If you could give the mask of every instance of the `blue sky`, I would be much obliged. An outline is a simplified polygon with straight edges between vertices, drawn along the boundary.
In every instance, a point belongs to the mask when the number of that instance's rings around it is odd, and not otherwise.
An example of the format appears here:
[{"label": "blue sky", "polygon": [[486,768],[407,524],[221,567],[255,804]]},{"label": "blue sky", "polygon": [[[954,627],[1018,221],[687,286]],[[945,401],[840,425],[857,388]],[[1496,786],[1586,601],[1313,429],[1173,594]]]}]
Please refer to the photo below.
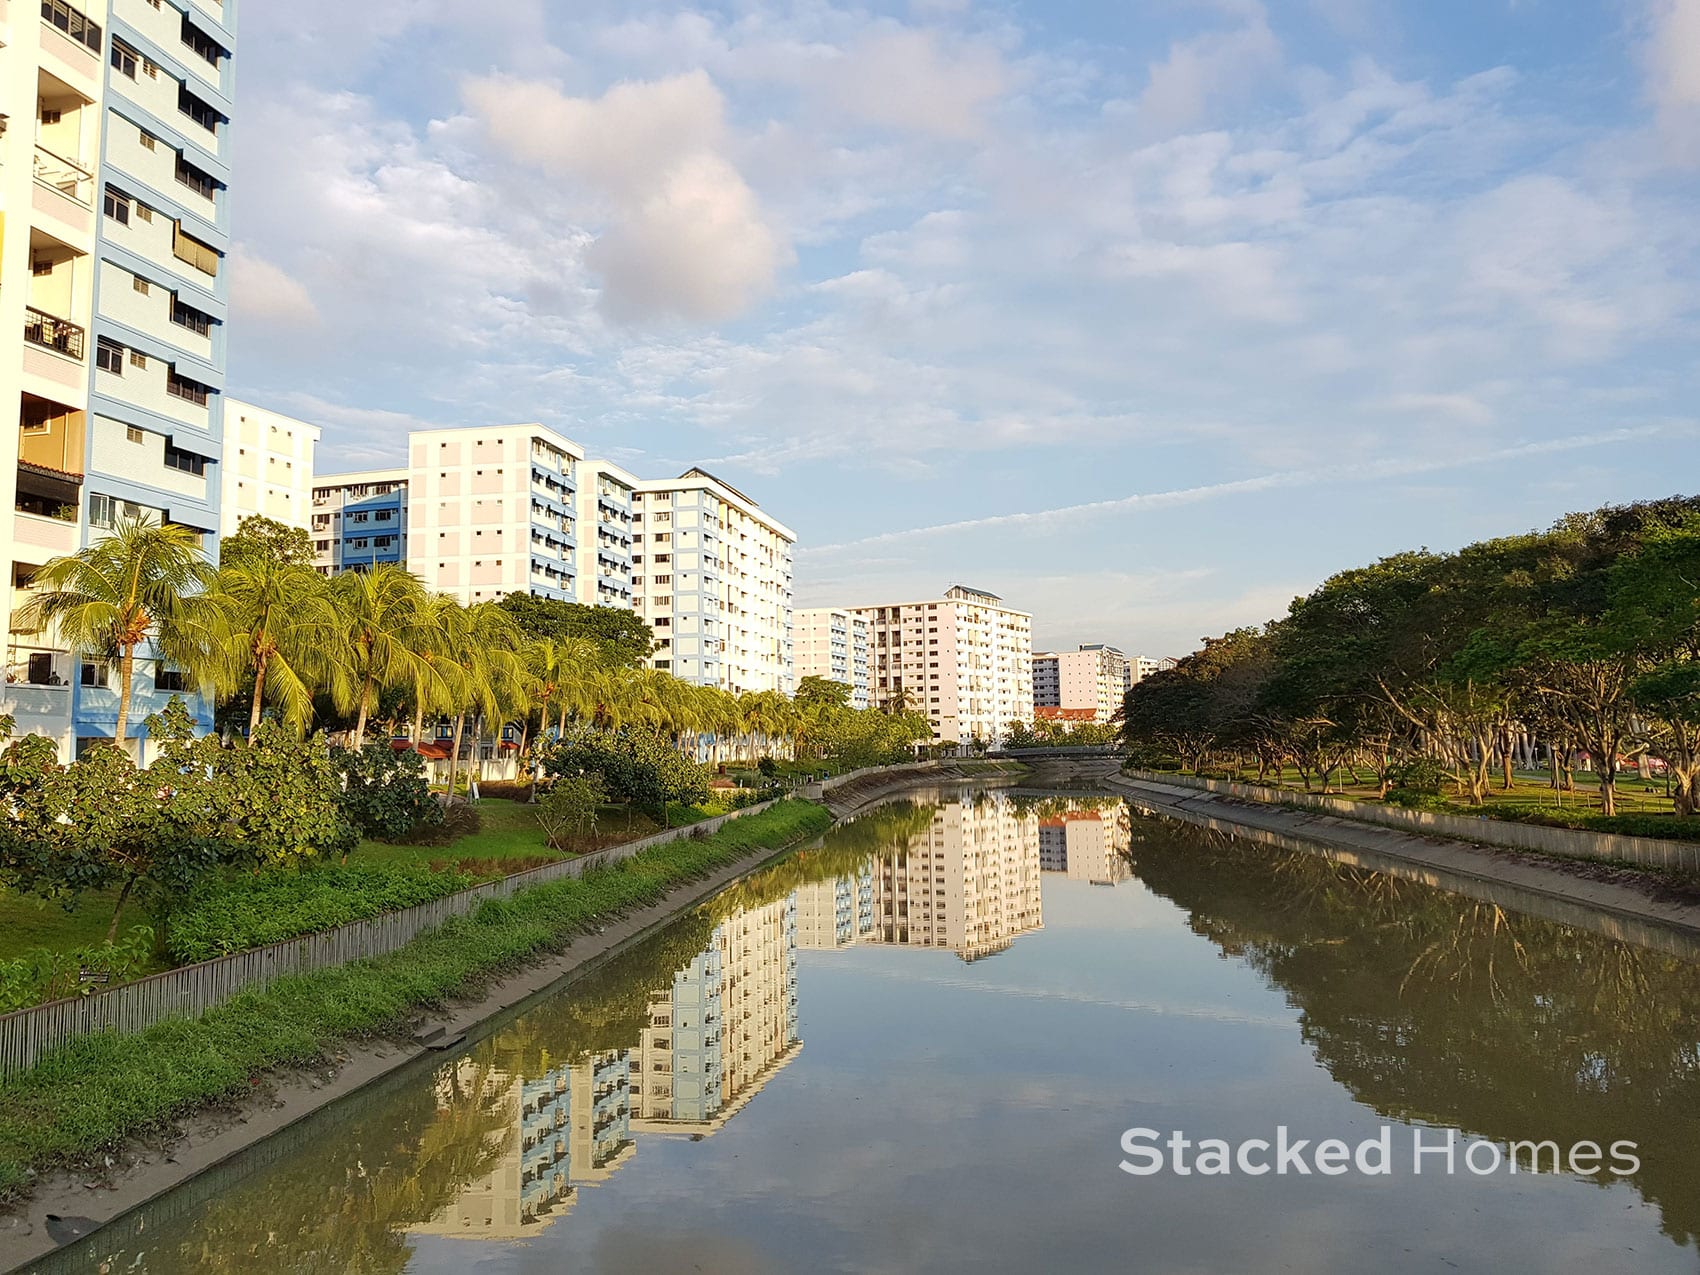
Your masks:
[{"label": "blue sky", "polygon": [[1205,634],[1269,618],[1332,571],[1416,544],[1438,548],[1543,525],[1571,509],[1700,489],[1696,321],[1700,295],[1700,0],[1183,0],[917,1],[854,7],[818,0],[687,5],[439,0],[248,2],[241,16],[231,371],[234,392],[326,424],[323,468],[398,463],[409,427],[539,420],[649,476],[706,463],[798,531],[798,604],[863,603],[971,582],[1034,612],[1038,645],[1106,640],[1143,653],[1185,653]]}]

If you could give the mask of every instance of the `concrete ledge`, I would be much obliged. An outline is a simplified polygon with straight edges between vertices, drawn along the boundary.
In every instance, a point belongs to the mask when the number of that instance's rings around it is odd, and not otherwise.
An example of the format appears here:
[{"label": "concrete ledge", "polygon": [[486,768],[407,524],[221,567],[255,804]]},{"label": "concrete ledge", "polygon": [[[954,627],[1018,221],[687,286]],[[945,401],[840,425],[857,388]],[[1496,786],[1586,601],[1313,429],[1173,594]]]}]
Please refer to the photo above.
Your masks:
[{"label": "concrete ledge", "polygon": [[1179,790],[1205,791],[1271,805],[1297,806],[1360,822],[1379,824],[1407,831],[1574,858],[1621,861],[1642,866],[1700,873],[1700,843],[1599,833],[1481,817],[1468,817],[1409,810],[1268,786],[1174,774],[1128,771],[1127,778]]}]

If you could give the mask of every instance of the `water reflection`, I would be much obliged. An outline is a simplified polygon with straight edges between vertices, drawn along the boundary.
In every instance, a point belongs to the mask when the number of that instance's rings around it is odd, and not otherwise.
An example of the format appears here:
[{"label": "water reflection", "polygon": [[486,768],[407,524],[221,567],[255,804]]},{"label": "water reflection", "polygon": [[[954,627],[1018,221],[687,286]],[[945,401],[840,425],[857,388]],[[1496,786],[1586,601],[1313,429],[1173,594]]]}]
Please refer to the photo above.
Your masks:
[{"label": "water reflection", "polygon": [[[982,1166],[1033,1163],[1032,1175],[987,1179],[951,1237],[960,1265],[1020,1268],[1014,1203],[1028,1193],[1041,1215],[1077,1219],[1026,1266],[1143,1246],[1153,1270],[1241,1267],[1270,1231],[1315,1205],[1312,1183],[1233,1182],[1219,1195],[1131,1196],[1103,1152],[1136,1093],[1143,1123],[1178,1128],[1190,1111],[1261,1136],[1288,1109],[1327,1122],[1363,1103],[1382,1119],[1445,1126],[1491,1140],[1638,1141],[1643,1169],[1630,1181],[1678,1244],[1700,1239],[1700,973],[1691,961],[1391,875],[1130,812],[1120,800],[981,792],[880,808],[762,871],[511,1021],[457,1059],[360,1095],[41,1268],[64,1271],[361,1273],[537,1269],[628,1266],[675,1223],[706,1246],[809,1224],[820,1267],[903,1267],[880,1225],[913,1198],[974,1186]],[[1400,1212],[1358,1203],[1352,1223],[1381,1256],[1420,1249],[1457,1208],[1426,1183],[1401,1189]],[[992,1104],[952,1121],[895,1100],[941,1077]],[[1531,1254],[1542,1241],[1528,1176],[1488,1186]],[[802,1185],[863,1144],[888,1148],[881,1170],[829,1189]],[[799,952],[809,953],[811,1032],[823,1033],[805,1057],[798,1003]],[[1624,1234],[1623,1204],[1600,1202],[1588,1225]],[[1356,1269],[1359,1247],[1323,1262],[1316,1247],[1306,1268]]]}]

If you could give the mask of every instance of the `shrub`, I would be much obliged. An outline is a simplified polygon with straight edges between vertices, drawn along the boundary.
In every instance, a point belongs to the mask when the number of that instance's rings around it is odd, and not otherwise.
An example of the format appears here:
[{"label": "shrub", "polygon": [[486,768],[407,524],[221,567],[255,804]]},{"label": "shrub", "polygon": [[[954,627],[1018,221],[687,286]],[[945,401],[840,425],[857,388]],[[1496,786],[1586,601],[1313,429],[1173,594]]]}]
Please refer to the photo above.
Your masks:
[{"label": "shrub", "polygon": [[482,799],[505,799],[520,803],[530,802],[534,792],[534,784],[530,782],[521,783],[514,781],[495,780],[479,782],[479,791]]},{"label": "shrub", "polygon": [[442,809],[430,791],[422,759],[411,750],[397,752],[386,743],[372,743],[357,751],[339,748],[331,756],[344,785],[341,801],[344,816],[361,834],[381,840],[403,839],[427,826],[443,821]]},{"label": "shrub", "polygon": [[1389,789],[1384,800],[1387,804],[1415,810],[1444,811],[1448,808],[1449,803],[1438,794],[1404,787],[1395,787]]},{"label": "shrub", "polygon": [[[1447,776],[1440,764],[1432,758],[1418,757],[1390,770],[1388,776],[1391,788],[1418,796],[1440,796]],[[1388,801],[1393,799],[1390,791]]]},{"label": "shrub", "polygon": [[85,970],[106,976],[108,986],[125,981],[143,972],[152,957],[155,934],[150,926],[134,926],[123,940],[66,951],[33,949],[16,958],[0,962],[0,1013],[8,1013],[30,1006],[98,990],[103,984],[83,981],[80,974]]},{"label": "shrub", "polygon": [[372,865],[323,866],[305,871],[273,871],[207,883],[169,916],[167,948],[175,961],[186,964],[297,937],[447,896],[475,883],[465,872],[435,872],[411,863]]},{"label": "shrub", "polygon": [[769,779],[775,778],[779,772],[778,764],[772,757],[764,756],[758,761],[758,769],[761,775]]},{"label": "shrub", "polygon": [[548,844],[557,849],[571,849],[586,833],[594,831],[599,808],[607,801],[608,793],[599,775],[590,774],[579,776],[559,776],[548,786],[537,807],[538,821],[544,832]]},{"label": "shrub", "polygon": [[403,835],[385,839],[396,844],[424,846],[445,846],[481,831],[482,818],[474,805],[461,801],[445,807],[433,801],[437,811],[436,818],[416,825]]}]

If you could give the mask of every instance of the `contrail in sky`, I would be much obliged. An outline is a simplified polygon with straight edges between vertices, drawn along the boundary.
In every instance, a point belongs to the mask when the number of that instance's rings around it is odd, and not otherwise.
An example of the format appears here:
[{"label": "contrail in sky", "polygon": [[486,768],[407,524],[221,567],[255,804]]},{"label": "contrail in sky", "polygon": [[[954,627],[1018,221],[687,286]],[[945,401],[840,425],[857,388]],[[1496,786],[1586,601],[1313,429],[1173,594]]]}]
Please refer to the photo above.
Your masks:
[{"label": "contrail in sky", "polygon": [[800,553],[828,553],[907,541],[919,536],[944,535],[1003,527],[1041,528],[1085,516],[1182,506],[1227,496],[1353,480],[1371,480],[1420,475],[1542,455],[1609,446],[1659,436],[1694,434],[1695,425],[1643,426],[1524,443],[1465,456],[1426,458],[1404,458],[1303,470],[1284,470],[1244,479],[1027,512],[1002,514],[885,533],[845,542],[798,549]]}]

